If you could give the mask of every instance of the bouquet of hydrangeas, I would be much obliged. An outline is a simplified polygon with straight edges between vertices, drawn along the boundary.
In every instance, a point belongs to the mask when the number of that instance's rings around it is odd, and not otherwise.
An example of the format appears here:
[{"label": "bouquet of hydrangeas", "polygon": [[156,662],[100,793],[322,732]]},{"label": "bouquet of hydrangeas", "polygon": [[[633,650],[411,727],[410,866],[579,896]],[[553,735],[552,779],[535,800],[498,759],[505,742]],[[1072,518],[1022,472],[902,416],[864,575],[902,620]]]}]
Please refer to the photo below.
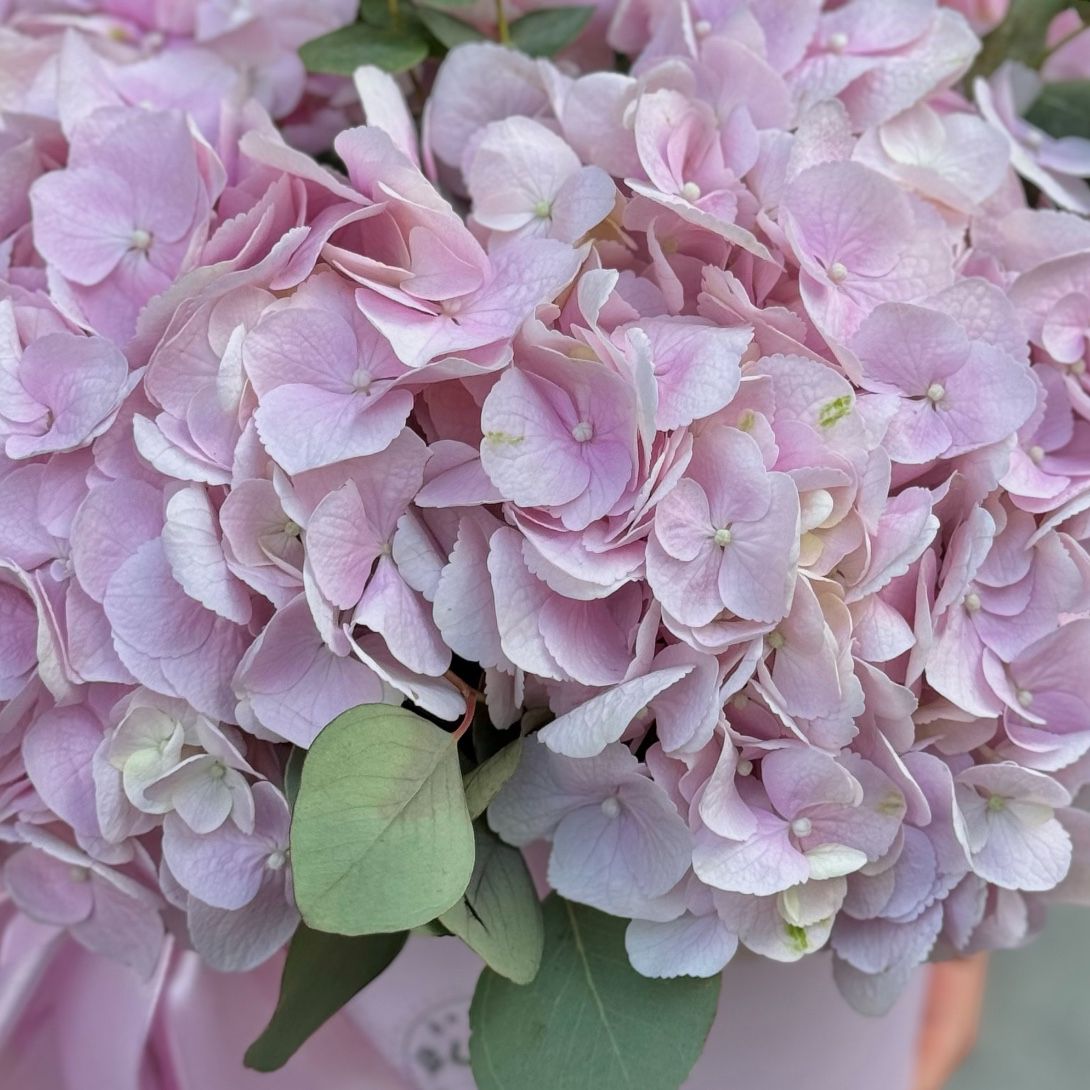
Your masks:
[{"label": "bouquet of hydrangeas", "polygon": [[[1084,5],[893,0],[608,0],[594,8],[440,1],[8,0],[0,6],[0,924],[16,947],[29,917],[150,978],[182,947],[219,970],[248,971],[287,949],[279,1007],[246,1062],[270,1070],[394,959],[412,929],[461,938],[485,961],[471,1013],[473,1071],[481,1088],[544,1086],[677,1088],[699,1054],[716,1006],[716,979],[740,946],[782,962],[831,946],[840,990],[861,1011],[884,1011],[922,962],[1023,943],[1054,901],[1090,902],[1090,818],[1072,804],[1090,772],[1090,123],[1090,37]],[[0,1007],[0,1038],[34,999],[30,973]],[[549,842],[544,903],[519,848]]]}]

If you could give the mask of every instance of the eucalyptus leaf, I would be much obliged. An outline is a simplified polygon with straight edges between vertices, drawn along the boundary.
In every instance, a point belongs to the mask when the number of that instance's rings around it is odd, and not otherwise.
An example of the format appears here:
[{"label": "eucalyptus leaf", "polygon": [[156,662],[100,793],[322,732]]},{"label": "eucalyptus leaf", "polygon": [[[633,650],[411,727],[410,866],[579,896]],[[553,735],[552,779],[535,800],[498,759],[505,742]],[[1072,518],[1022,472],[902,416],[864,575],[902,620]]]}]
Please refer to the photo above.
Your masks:
[{"label": "eucalyptus leaf", "polygon": [[245,1054],[245,1065],[257,1071],[268,1072],[282,1067],[308,1038],[363,988],[385,970],[401,950],[407,938],[405,933],[355,937],[324,934],[300,925],[291,941],[281,978],[280,993],[276,1008],[267,1027]]},{"label": "eucalyptus leaf", "polygon": [[483,814],[503,785],[516,771],[521,756],[523,741],[520,736],[512,741],[466,775],[464,781],[464,787],[467,805],[471,818],[476,819]]},{"label": "eucalyptus leaf", "polygon": [[431,937],[447,937],[452,933],[438,920],[433,920],[412,929],[410,933]]},{"label": "eucalyptus leaf", "polygon": [[318,930],[351,935],[405,930],[426,923],[453,906],[461,897],[472,875],[474,856],[473,831],[463,791],[455,736],[405,709],[384,705],[365,705],[347,711],[329,724],[312,744],[305,762],[291,829],[292,866],[295,896],[305,923]]},{"label": "eucalyptus leaf", "polygon": [[1005,19],[985,37],[982,49],[973,66],[972,75],[988,76],[1006,60],[1017,60],[1033,68],[1038,68],[1047,55],[1046,40],[1047,29],[1053,17],[1069,5],[1070,0],[1011,0]]},{"label": "eucalyptus leaf", "polygon": [[1056,138],[1074,136],[1090,139],[1090,80],[1073,80],[1046,84],[1026,114],[1026,120]]},{"label": "eucalyptus leaf", "polygon": [[360,66],[370,64],[392,73],[404,72],[422,62],[428,56],[428,44],[417,28],[408,24],[398,27],[374,26],[363,23],[356,23],[307,42],[298,51],[308,71],[323,74],[350,75]]},{"label": "eucalyptus leaf", "polygon": [[717,1010],[719,979],[652,980],[641,976],[630,966],[624,947],[625,921],[566,901],[554,894],[544,902],[545,946],[540,970],[532,984],[517,986],[488,968],[481,973],[470,1011],[472,1067],[479,1090],[678,1090],[699,1056]]},{"label": "eucalyptus leaf", "polygon": [[463,43],[484,40],[485,36],[475,27],[442,11],[420,6],[417,10],[417,16],[422,24],[440,44],[448,49],[452,49]]},{"label": "eucalyptus leaf", "polygon": [[509,31],[512,43],[520,50],[532,56],[550,57],[556,54],[576,40],[596,11],[594,6],[562,6],[541,9],[527,14],[513,21],[510,25]]},{"label": "eucalyptus leaf", "polygon": [[[392,26],[392,19],[390,9],[389,0],[361,0],[359,7],[359,17],[363,22],[374,26],[387,27]],[[399,6],[399,23],[404,15]]]},{"label": "eucalyptus leaf", "polygon": [[531,877],[521,853],[503,842],[479,821],[475,826],[476,856],[474,871],[463,899],[439,918],[439,922],[476,952],[494,972],[519,984],[529,983],[537,974],[541,961],[544,938],[542,911]]},{"label": "eucalyptus leaf", "polygon": [[293,746],[289,754],[284,770],[283,787],[285,796],[290,807],[294,808],[301,780],[303,764],[307,752],[299,746]]}]

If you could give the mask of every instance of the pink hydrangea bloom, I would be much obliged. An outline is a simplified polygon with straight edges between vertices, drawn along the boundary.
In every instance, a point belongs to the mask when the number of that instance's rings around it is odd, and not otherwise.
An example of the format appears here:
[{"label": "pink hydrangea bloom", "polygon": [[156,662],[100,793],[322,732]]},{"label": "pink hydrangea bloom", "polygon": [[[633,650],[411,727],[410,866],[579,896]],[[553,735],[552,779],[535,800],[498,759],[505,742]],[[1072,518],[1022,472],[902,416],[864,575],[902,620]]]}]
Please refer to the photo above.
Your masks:
[{"label": "pink hydrangea bloom", "polygon": [[658,506],[647,556],[649,582],[666,609],[684,624],[705,625],[725,610],[748,621],[775,622],[785,617],[790,603],[798,555],[799,513],[797,489],[786,474],[767,472],[758,444],[747,434],[732,428],[711,428],[697,440],[687,474]]},{"label": "pink hydrangea bloom", "polygon": [[[144,974],[115,992],[169,1006],[164,980],[274,963],[295,928],[285,767],[334,717],[359,703],[409,703],[446,722],[466,714],[465,684],[483,695],[492,724],[526,732],[521,762],[488,811],[490,828],[515,846],[549,841],[548,883],[565,896],[626,918],[631,963],[647,976],[716,975],[741,947],[785,963],[830,947],[840,990],[861,1009],[882,1010],[926,958],[1024,943],[1051,903],[1090,901],[1090,827],[1071,801],[1090,780],[1090,371],[1090,237],[1086,141],[1046,136],[1023,118],[1040,82],[1088,74],[1085,33],[1059,45],[1040,77],[1007,64],[972,89],[962,79],[1003,4],[910,0],[628,0],[600,7],[591,33],[558,63],[480,40],[449,51],[423,104],[409,82],[363,66],[351,79],[305,74],[298,46],[356,17],[349,1],[36,3],[0,4],[0,641],[0,974],[27,934],[49,932],[87,988],[116,986],[103,954]],[[612,72],[604,43],[632,61]]]},{"label": "pink hydrangea bloom", "polygon": [[[123,345],[134,331],[136,315],[145,302],[169,286],[185,267],[193,247],[200,244],[208,228],[212,202],[223,184],[179,113],[157,114],[144,110],[106,109],[84,120],[74,133],[66,169],[45,175],[31,188],[35,241],[73,317]],[[155,157],[145,154],[150,145],[158,149]]]}]

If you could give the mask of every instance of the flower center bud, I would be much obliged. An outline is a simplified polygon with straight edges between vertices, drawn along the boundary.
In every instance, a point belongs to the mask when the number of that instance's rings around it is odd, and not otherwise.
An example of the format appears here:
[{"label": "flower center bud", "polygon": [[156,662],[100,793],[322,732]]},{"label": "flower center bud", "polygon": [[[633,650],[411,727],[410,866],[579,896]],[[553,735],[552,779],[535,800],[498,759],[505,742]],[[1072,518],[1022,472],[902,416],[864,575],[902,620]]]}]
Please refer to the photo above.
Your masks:
[{"label": "flower center bud", "polygon": [[964,598],[964,606],[969,613],[974,613],[980,610],[982,605],[979,595],[975,592],[971,592]]},{"label": "flower center bud", "polygon": [[291,537],[298,537],[301,533],[301,526],[293,520],[290,519],[285,523],[283,531],[286,536]]},{"label": "flower center bud", "polygon": [[835,261],[828,267],[827,274],[830,280],[835,283],[841,283],[848,277],[848,271],[845,265],[839,261]]},{"label": "flower center bud", "polygon": [[937,382],[931,384],[926,391],[926,397],[934,403],[937,403],[943,399],[945,395],[945,390],[943,386]]},{"label": "flower center bud", "polygon": [[993,795],[989,797],[987,804],[987,808],[989,812],[997,812],[1003,810],[1006,805],[1006,800],[1002,797],[997,795]]},{"label": "flower center bud", "polygon": [[226,766],[222,762],[216,761],[209,769],[208,776],[214,780],[220,780],[225,777],[227,770]]},{"label": "flower center bud", "polygon": [[286,862],[286,855],[283,851],[277,850],[268,855],[264,864],[268,870],[277,871],[283,868]]},{"label": "flower center bud", "polygon": [[551,217],[552,203],[546,200],[540,200],[534,206],[533,211],[535,216],[540,219],[546,219]]},{"label": "flower center bud", "polygon": [[702,192],[700,187],[696,182],[688,181],[681,188],[681,196],[686,200],[690,202],[694,202],[700,199]]},{"label": "flower center bud", "polygon": [[847,34],[841,31],[832,33],[828,40],[829,47],[833,52],[840,53],[844,51],[848,45],[849,41]]},{"label": "flower center bud", "polygon": [[1028,690],[1020,687],[1016,692],[1016,696],[1019,704],[1024,708],[1028,708],[1033,703],[1033,694]]},{"label": "flower center bud", "polygon": [[1040,147],[1044,140],[1044,135],[1039,129],[1031,128],[1025,133],[1024,142],[1030,147],[1035,149]]},{"label": "flower center bud", "polygon": [[694,31],[697,37],[705,37],[713,30],[710,21],[701,19],[694,24]]},{"label": "flower center bud", "polygon": [[147,231],[138,227],[132,233],[130,241],[131,248],[145,253],[150,247],[152,240],[151,234]]},{"label": "flower center bud", "polygon": [[1081,375],[1085,373],[1086,369],[1086,363],[1082,358],[1069,365],[1070,372],[1076,375]]},{"label": "flower center bud", "polygon": [[69,877],[72,882],[79,883],[88,881],[90,877],[90,873],[87,868],[77,865],[72,865],[69,869]]},{"label": "flower center bud", "polygon": [[714,541],[717,546],[724,547],[730,544],[732,540],[732,535],[729,528],[724,527],[716,530],[714,536]]},{"label": "flower center bud", "polygon": [[736,772],[738,776],[746,777],[752,774],[753,768],[753,762],[748,759],[741,759],[737,765]]},{"label": "flower center bud", "polygon": [[602,813],[609,819],[615,819],[621,815],[621,805],[616,796],[609,796],[602,800],[600,807]]},{"label": "flower center bud", "polygon": [[791,831],[797,838],[804,838],[810,835],[812,831],[812,821],[807,817],[799,817],[791,822]]},{"label": "flower center bud", "polygon": [[360,367],[353,375],[352,382],[354,389],[358,392],[364,393],[368,392],[372,383],[372,378],[371,374]]},{"label": "flower center bud", "polygon": [[578,422],[571,430],[572,437],[579,443],[583,443],[588,441],[592,438],[594,433],[592,424],[584,420]]},{"label": "flower center bud", "polygon": [[1042,447],[1038,445],[1033,445],[1028,452],[1028,456],[1033,463],[1039,465],[1043,460],[1045,456],[1045,453]]},{"label": "flower center bud", "polygon": [[767,645],[773,650],[779,650],[785,645],[785,637],[779,631],[772,631],[766,638]]}]

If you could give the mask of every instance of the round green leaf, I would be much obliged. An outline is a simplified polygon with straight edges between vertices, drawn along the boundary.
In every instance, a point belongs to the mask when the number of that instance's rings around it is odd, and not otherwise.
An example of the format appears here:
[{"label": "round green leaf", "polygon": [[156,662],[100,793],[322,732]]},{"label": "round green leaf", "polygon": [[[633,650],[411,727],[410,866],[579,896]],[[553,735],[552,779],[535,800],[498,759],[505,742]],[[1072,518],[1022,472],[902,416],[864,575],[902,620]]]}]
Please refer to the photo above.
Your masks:
[{"label": "round green leaf", "polygon": [[308,71],[325,74],[350,75],[361,65],[373,65],[392,73],[398,73],[413,68],[428,56],[428,43],[411,25],[398,28],[373,26],[362,23],[356,23],[307,42],[298,51]]},{"label": "round green leaf", "polygon": [[546,8],[531,12],[510,23],[510,35],[512,43],[520,50],[532,56],[553,56],[576,40],[597,9],[591,6],[565,6]]},{"label": "round green leaf", "polygon": [[282,974],[279,1000],[268,1026],[245,1054],[245,1066],[265,1073],[282,1067],[310,1036],[363,988],[387,968],[401,950],[407,938],[405,933],[356,937],[324,934],[300,925],[291,941]]},{"label": "round green leaf", "polygon": [[470,1011],[472,1066],[479,1090],[678,1090],[699,1057],[716,1012],[719,979],[649,980],[631,969],[624,947],[625,921],[551,895],[544,904],[545,947],[541,968],[531,985],[515,985],[487,968],[481,974]]},{"label": "round green leaf", "polygon": [[479,823],[475,826],[476,842],[476,860],[473,875],[462,899],[452,908],[439,917],[439,922],[476,952],[493,971],[517,983],[525,984],[533,980],[540,966],[544,937],[541,907],[530,874],[520,851],[505,844],[486,827]]},{"label": "round green leaf", "polygon": [[386,705],[365,705],[344,713],[326,727],[311,746],[303,770],[291,827],[291,850],[295,896],[304,921],[317,930],[352,935],[405,930],[425,923],[455,905],[467,887],[474,864],[473,830],[466,805],[454,736],[407,710]]}]

